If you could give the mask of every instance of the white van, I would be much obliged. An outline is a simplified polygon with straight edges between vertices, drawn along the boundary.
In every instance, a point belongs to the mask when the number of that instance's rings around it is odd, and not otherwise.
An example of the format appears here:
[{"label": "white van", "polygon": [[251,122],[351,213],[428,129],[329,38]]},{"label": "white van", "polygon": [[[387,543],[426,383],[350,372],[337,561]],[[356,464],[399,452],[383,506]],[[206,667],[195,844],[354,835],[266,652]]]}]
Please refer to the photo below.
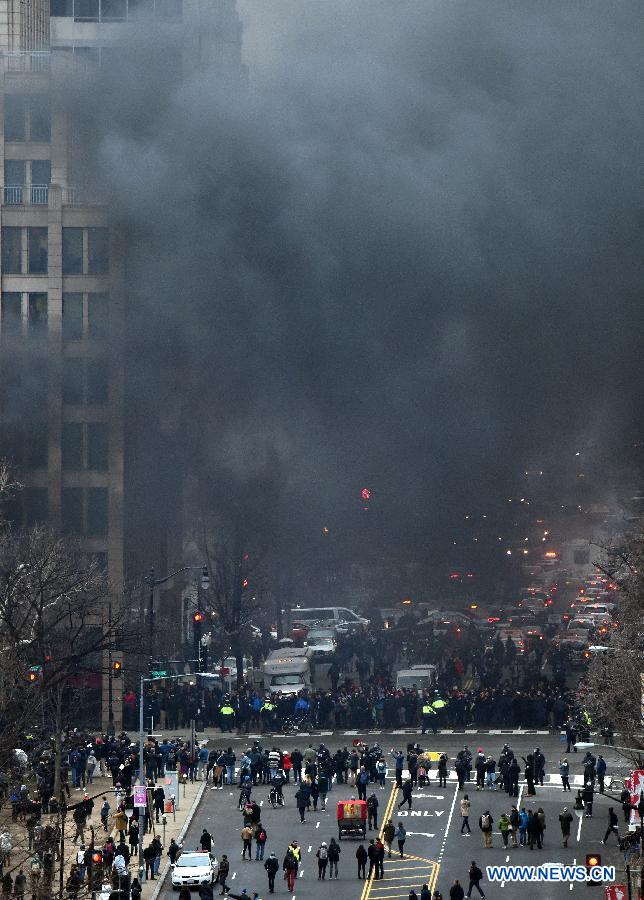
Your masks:
[{"label": "white van", "polygon": [[296,607],[291,609],[290,614],[291,623],[300,622],[309,626],[318,623],[323,623],[336,626],[340,632],[350,631],[352,627],[365,626],[369,625],[369,620],[358,615],[350,608],[333,606],[329,607],[304,608]]},{"label": "white van", "polygon": [[429,664],[425,665],[416,665],[409,669],[399,670],[396,674],[396,689],[404,689],[415,688],[419,691],[431,689],[436,682],[437,678],[437,671],[436,666]]}]

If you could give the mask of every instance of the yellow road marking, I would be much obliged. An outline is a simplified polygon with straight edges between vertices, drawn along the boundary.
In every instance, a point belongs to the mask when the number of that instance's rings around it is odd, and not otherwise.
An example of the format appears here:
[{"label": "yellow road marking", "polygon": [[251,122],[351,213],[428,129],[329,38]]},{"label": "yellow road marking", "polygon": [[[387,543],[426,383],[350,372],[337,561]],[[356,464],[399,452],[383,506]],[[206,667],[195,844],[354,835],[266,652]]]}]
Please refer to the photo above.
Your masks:
[{"label": "yellow road marking", "polygon": [[[378,836],[382,841],[384,828],[389,819],[398,794],[399,789],[395,783],[392,787],[390,795],[382,821],[380,830]],[[375,867],[370,876],[365,883],[361,895],[361,900],[367,900],[370,892],[371,886],[374,880]]]}]

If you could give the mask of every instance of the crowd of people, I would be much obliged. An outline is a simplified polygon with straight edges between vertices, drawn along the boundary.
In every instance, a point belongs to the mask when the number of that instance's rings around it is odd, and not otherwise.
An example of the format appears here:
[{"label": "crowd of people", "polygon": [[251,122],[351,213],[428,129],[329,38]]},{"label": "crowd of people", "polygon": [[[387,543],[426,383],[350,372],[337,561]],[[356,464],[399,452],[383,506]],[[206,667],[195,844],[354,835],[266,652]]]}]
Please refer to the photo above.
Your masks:
[{"label": "crowd of people", "polygon": [[[279,693],[269,694],[245,686],[241,690],[223,694],[215,689],[208,692],[197,686],[170,687],[156,691],[149,700],[151,714],[163,730],[171,731],[188,728],[195,717],[202,727],[218,727],[225,731],[254,732],[274,732],[283,730],[298,712],[314,727],[324,729],[358,728],[363,729],[416,727],[422,724],[422,710],[428,695],[421,695],[414,689],[397,689],[385,681],[375,680],[361,686],[353,684],[338,684],[330,690],[309,690],[296,697]],[[438,683],[436,689],[446,704],[435,724],[439,728],[495,727],[562,728],[574,703],[574,695],[555,681],[542,677],[537,671],[529,685],[522,688],[499,684],[491,687],[467,690],[454,684]]]}]

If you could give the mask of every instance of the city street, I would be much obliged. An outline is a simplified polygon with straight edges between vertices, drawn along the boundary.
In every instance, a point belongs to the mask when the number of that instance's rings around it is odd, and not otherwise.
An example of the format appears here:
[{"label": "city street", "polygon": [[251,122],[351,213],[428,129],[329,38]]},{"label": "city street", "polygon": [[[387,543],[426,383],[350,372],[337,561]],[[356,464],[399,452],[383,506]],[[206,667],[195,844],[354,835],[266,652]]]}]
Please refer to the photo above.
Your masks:
[{"label": "city street", "polygon": [[[385,790],[371,785],[367,793],[376,792],[379,802],[379,827],[388,817],[403,823],[408,833],[403,856],[385,860],[385,881],[358,881],[355,852],[361,840],[343,838],[339,869],[342,897],[368,900],[404,900],[412,887],[419,894],[423,883],[447,897],[451,886],[457,877],[467,890],[469,865],[473,859],[485,870],[485,865],[562,863],[583,864],[586,853],[601,853],[603,863],[619,864],[616,839],[611,837],[607,848],[600,843],[606,829],[608,799],[596,799],[593,818],[573,818],[569,847],[563,850],[558,817],[565,804],[574,813],[575,782],[581,782],[581,753],[570,755],[572,792],[564,797],[558,775],[553,775],[564,746],[557,735],[497,734],[470,733],[462,735],[417,736],[422,746],[449,753],[452,766],[447,788],[438,788],[435,770],[430,773],[430,785],[414,790],[411,810],[397,808],[401,798],[390,769]],[[500,813],[511,809],[510,798],[502,791],[477,792],[473,783],[459,793],[453,771],[453,757],[465,743],[475,753],[479,746],[496,757],[506,741],[519,758],[539,746],[546,756],[546,783],[529,802],[522,786],[518,808],[544,809],[547,824],[543,851],[521,848],[504,850],[497,826]],[[316,852],[321,842],[337,836],[336,801],[354,796],[352,789],[334,784],[325,811],[307,813],[305,824],[301,824],[293,799],[293,784],[285,787],[286,808],[274,810],[267,804],[268,786],[257,785],[252,795],[263,809],[262,821],[268,836],[265,853],[275,852],[281,864],[275,892],[285,895],[287,891],[280,869],[287,845],[295,838],[302,847],[302,859],[294,897],[326,898],[335,889],[318,881]],[[223,791],[207,789],[186,835],[184,847],[193,849],[199,846],[199,839],[204,826],[213,834],[215,855],[227,854],[231,862],[229,883],[232,893],[268,894],[267,879],[261,862],[241,860],[241,814],[237,809],[238,790],[225,787]],[[603,897],[602,889],[581,884],[545,884],[521,885],[520,897],[558,900],[580,891],[582,897]],[[484,850],[477,818],[488,809],[496,823],[492,850]],[[406,742],[416,740],[412,735],[384,734],[363,736],[366,741],[379,739],[385,753],[393,747],[406,749]],[[460,799],[466,793],[470,796],[472,837],[461,836]],[[487,896],[517,896],[518,886],[511,884],[488,884],[485,878],[481,885]],[[281,737],[274,742],[289,749],[319,744],[320,737],[297,739]],[[341,734],[322,737],[331,751],[352,741],[352,735]],[[605,755],[611,772],[619,757],[608,751]],[[168,880],[159,896],[170,898],[173,894]],[[236,738],[229,742],[239,751],[247,742]],[[263,745],[273,746],[270,737]]]}]

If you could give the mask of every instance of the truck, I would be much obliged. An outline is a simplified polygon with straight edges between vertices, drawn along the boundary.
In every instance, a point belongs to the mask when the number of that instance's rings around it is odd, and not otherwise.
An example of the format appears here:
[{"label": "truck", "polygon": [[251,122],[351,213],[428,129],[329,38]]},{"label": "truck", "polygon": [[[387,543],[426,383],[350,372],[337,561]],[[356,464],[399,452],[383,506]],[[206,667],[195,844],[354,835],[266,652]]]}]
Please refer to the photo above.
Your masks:
[{"label": "truck", "polygon": [[265,691],[272,693],[295,694],[305,689],[310,689],[312,684],[311,669],[312,650],[308,647],[283,647],[270,652],[262,665],[263,681]]},{"label": "truck", "polygon": [[396,674],[396,685],[397,689],[406,689],[415,687],[420,691],[431,688],[437,682],[437,670],[435,665],[431,664],[417,664],[408,669],[399,670]]}]

